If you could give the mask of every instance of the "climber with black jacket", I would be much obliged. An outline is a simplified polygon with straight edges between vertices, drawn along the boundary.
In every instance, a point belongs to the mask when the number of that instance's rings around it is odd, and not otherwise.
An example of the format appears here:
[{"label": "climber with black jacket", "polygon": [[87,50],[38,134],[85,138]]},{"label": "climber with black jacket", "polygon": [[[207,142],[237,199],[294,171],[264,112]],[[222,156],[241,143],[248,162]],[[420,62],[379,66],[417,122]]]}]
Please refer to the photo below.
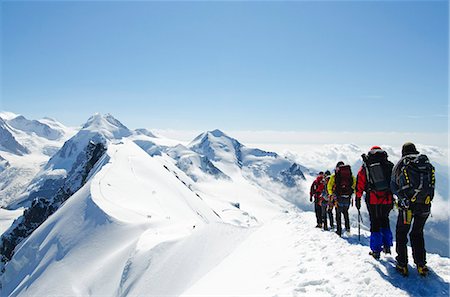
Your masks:
[{"label": "climber with black jacket", "polygon": [[427,275],[429,271],[426,265],[426,254],[424,236],[424,226],[430,214],[431,208],[431,202],[434,196],[435,182],[435,170],[427,156],[419,153],[413,143],[407,141],[402,148],[402,157],[393,170],[391,181],[391,191],[398,197],[399,213],[396,228],[396,269],[404,276],[408,276],[408,259],[407,246],[409,229],[412,229],[409,235],[411,242],[412,251],[414,262],[417,266],[418,273],[423,276]]}]

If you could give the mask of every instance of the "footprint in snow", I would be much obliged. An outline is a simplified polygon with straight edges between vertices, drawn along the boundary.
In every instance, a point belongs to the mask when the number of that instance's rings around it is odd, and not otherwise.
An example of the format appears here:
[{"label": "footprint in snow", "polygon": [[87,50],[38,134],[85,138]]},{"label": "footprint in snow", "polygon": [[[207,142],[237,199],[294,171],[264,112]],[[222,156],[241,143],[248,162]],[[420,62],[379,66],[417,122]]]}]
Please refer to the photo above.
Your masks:
[{"label": "footprint in snow", "polygon": [[329,281],[325,279],[321,279],[317,280],[311,280],[300,283],[299,286],[320,286],[328,283]]}]

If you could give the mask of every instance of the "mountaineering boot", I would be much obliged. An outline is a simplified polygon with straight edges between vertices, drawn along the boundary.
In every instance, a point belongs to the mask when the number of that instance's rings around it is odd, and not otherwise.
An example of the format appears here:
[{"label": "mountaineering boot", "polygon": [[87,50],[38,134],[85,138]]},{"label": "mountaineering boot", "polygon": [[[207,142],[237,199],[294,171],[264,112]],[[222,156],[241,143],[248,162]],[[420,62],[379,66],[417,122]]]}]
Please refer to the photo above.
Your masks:
[{"label": "mountaineering boot", "polygon": [[318,224],[317,223],[316,228],[322,228],[322,224]]},{"label": "mountaineering boot", "polygon": [[370,253],[369,251],[369,255],[371,255],[374,259],[379,260],[380,258],[380,252],[371,251]]},{"label": "mountaineering boot", "polygon": [[324,231],[328,231],[330,229],[326,226],[324,226]]},{"label": "mountaineering boot", "polygon": [[390,246],[384,246],[383,249],[383,253],[387,254],[391,254],[391,251]]},{"label": "mountaineering boot", "polygon": [[429,271],[429,270],[426,265],[418,265],[417,268],[419,275],[423,276],[424,277],[428,275]]},{"label": "mountaineering boot", "polygon": [[397,262],[395,269],[396,267],[396,269],[402,276],[407,277],[409,273],[408,274],[408,269],[407,265],[402,265],[398,263]]}]

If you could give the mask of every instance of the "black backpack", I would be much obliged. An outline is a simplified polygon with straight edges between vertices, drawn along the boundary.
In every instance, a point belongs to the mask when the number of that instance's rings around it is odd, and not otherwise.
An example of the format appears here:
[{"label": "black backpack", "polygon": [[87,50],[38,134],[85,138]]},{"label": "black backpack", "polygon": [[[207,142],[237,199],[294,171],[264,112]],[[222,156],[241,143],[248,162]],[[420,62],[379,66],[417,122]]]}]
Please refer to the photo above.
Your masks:
[{"label": "black backpack", "polygon": [[338,196],[346,195],[350,196],[353,192],[353,178],[351,169],[350,165],[343,165],[338,167],[335,174],[335,191]]},{"label": "black backpack", "polygon": [[409,199],[413,203],[429,204],[432,200],[434,196],[435,182],[435,168],[430,162],[427,156],[422,154],[420,155],[414,155],[408,156],[402,160],[402,162],[397,172],[396,182],[399,187],[399,193],[400,197]]},{"label": "black backpack", "polygon": [[370,151],[367,155],[365,154],[362,155],[363,162],[363,166],[365,167],[367,179],[367,191],[385,191],[390,190],[390,183],[391,179],[392,171],[394,164],[388,160],[388,155],[384,150],[380,149],[375,149]]}]

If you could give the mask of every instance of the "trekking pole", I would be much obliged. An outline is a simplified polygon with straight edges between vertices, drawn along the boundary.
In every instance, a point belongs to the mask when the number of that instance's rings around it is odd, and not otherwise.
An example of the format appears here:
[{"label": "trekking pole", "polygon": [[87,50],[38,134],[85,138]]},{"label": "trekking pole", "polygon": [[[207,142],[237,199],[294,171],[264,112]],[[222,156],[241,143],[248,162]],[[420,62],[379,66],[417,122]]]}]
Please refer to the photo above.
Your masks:
[{"label": "trekking pole", "polygon": [[358,210],[358,241],[360,241],[360,228],[361,218],[362,220],[359,208]]}]

